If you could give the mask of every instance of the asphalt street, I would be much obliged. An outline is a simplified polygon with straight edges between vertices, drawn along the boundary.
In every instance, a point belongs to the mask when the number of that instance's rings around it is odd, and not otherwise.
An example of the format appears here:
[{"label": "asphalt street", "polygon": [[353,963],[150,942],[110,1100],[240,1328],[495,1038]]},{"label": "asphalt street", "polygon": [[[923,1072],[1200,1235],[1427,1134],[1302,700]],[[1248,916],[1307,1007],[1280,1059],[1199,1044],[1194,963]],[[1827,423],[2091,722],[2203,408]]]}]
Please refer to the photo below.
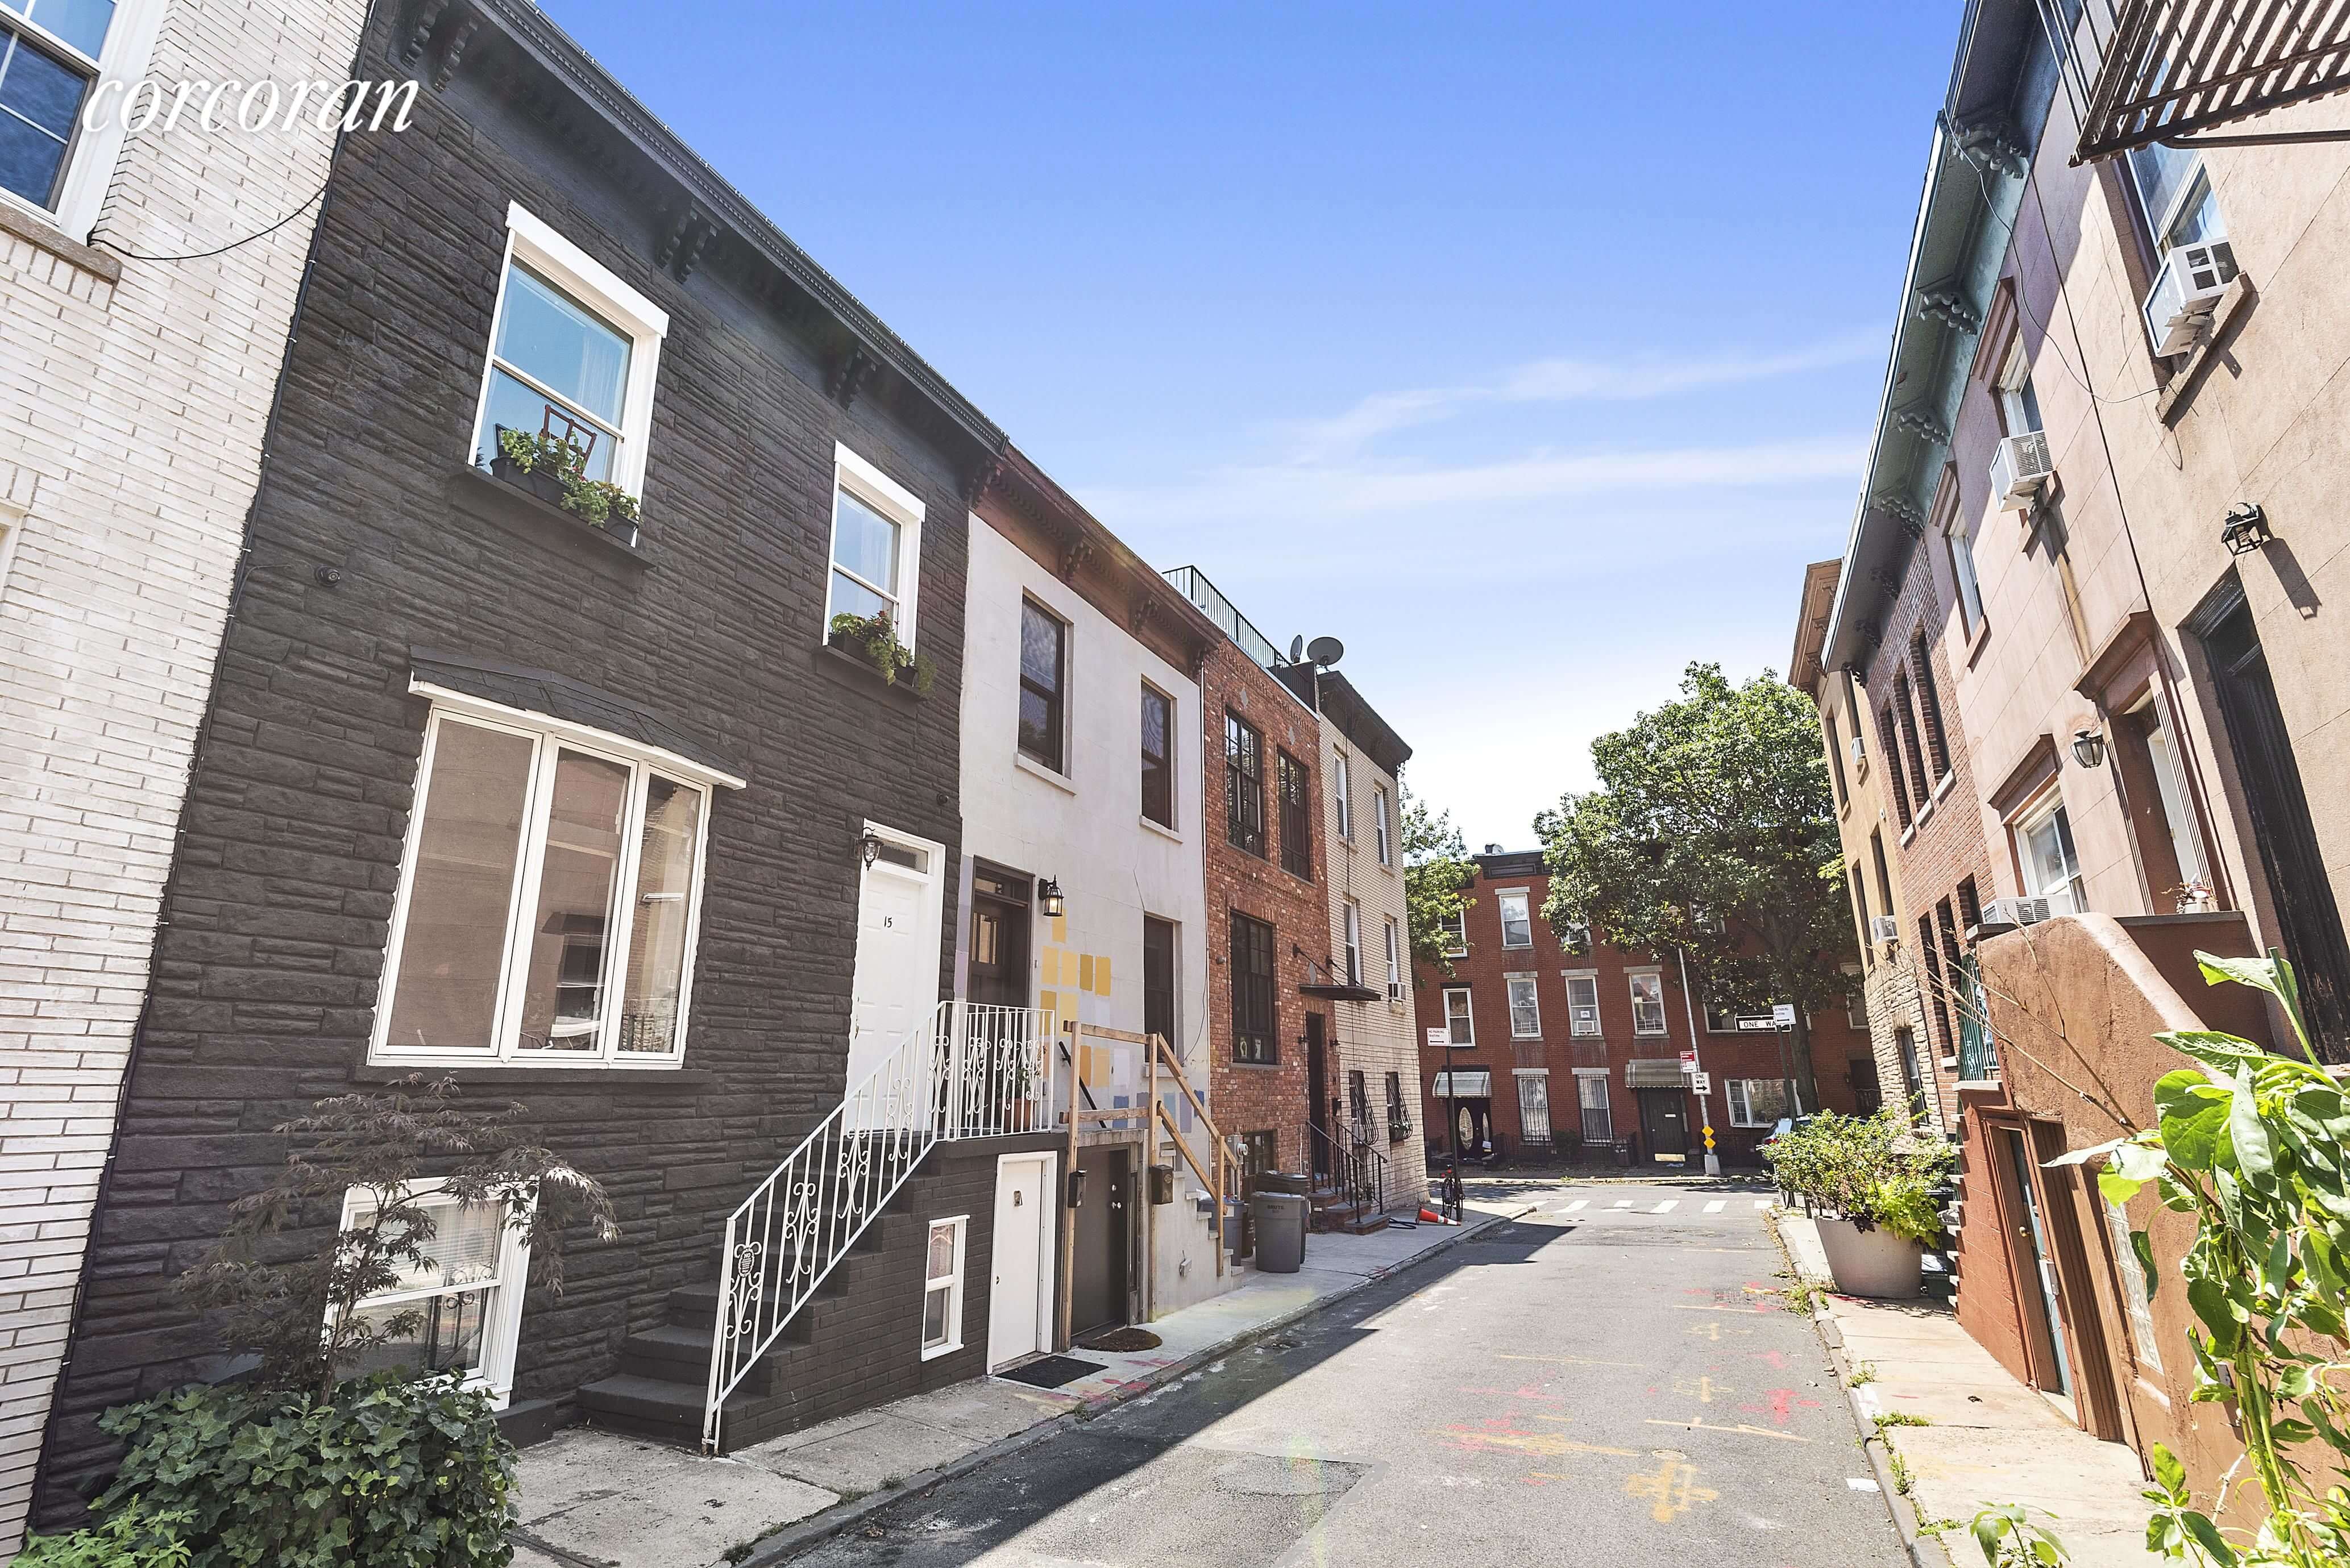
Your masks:
[{"label": "asphalt street", "polygon": [[1809,1324],[1780,1304],[1779,1255],[1755,1191],[1570,1182],[1521,1194],[1538,1212],[1486,1232],[1170,1386],[897,1505],[800,1558],[812,1564],[931,1565],[1408,1564],[1473,1562],[1877,1568],[1907,1561],[1864,1459],[1849,1408]]}]

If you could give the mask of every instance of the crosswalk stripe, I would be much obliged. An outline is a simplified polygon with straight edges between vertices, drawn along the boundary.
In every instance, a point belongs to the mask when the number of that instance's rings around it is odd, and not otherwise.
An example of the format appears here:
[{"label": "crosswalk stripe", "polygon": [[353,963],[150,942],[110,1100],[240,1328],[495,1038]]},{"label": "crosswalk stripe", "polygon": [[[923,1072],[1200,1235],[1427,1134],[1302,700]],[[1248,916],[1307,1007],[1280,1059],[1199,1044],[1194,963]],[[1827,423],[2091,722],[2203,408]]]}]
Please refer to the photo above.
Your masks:
[{"label": "crosswalk stripe", "polygon": [[1726,1200],[1717,1199],[1709,1202],[1705,1205],[1703,1212],[1710,1214],[1721,1212],[1726,1208]]},{"label": "crosswalk stripe", "polygon": [[1633,1207],[1633,1200],[1629,1199],[1616,1201],[1611,1207],[1617,1209],[1629,1209]]},{"label": "crosswalk stripe", "polygon": [[1586,1207],[1589,1199],[1577,1199],[1566,1205],[1565,1211],[1570,1213],[1580,1210]]},{"label": "crosswalk stripe", "polygon": [[1679,1199],[1668,1199],[1659,1202],[1649,1211],[1655,1214],[1661,1214],[1666,1213],[1678,1207]]},{"label": "crosswalk stripe", "polygon": [[1753,1208],[1757,1210],[1767,1210],[1770,1206],[1770,1201],[1766,1199],[1758,1199],[1753,1201]]}]

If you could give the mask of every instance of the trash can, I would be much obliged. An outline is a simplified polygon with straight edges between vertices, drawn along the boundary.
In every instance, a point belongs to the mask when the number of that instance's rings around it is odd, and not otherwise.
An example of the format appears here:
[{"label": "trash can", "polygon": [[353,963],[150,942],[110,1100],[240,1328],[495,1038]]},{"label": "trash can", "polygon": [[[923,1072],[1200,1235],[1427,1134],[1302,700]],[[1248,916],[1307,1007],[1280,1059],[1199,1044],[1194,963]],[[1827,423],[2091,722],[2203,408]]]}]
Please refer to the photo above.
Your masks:
[{"label": "trash can", "polygon": [[1306,1196],[1313,1190],[1314,1179],[1310,1173],[1288,1173],[1267,1170],[1257,1173],[1253,1191]]},{"label": "trash can", "polygon": [[1259,1190],[1252,1199],[1257,1245],[1255,1265],[1261,1272],[1284,1273],[1298,1272],[1303,1265],[1310,1201],[1304,1196]]}]

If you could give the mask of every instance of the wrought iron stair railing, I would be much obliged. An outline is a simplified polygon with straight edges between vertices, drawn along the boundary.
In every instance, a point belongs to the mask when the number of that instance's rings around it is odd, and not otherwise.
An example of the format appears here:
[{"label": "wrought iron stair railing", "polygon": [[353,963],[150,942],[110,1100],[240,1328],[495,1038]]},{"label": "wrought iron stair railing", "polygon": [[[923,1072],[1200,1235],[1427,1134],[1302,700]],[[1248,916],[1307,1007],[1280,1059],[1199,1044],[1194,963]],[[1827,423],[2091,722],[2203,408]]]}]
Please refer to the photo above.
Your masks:
[{"label": "wrought iron stair railing", "polygon": [[730,1216],[724,1239],[703,1428],[703,1448],[717,1452],[723,1406],[937,1143],[1045,1130],[1050,1116],[1046,1048],[1052,1013],[949,1000],[898,1043]]}]

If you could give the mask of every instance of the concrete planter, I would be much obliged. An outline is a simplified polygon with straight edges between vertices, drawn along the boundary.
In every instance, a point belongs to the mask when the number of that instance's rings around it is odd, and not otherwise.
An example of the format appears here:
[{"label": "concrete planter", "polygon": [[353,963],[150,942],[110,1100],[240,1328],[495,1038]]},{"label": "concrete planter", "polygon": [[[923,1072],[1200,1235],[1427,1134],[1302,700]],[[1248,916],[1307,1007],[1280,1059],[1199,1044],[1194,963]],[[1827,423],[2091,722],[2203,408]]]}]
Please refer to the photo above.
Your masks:
[{"label": "concrete planter", "polygon": [[1820,1218],[1814,1222],[1832,1272],[1835,1289],[1842,1293],[1865,1297],[1910,1299],[1919,1296],[1922,1289],[1922,1246],[1879,1227],[1863,1233],[1846,1220]]}]

